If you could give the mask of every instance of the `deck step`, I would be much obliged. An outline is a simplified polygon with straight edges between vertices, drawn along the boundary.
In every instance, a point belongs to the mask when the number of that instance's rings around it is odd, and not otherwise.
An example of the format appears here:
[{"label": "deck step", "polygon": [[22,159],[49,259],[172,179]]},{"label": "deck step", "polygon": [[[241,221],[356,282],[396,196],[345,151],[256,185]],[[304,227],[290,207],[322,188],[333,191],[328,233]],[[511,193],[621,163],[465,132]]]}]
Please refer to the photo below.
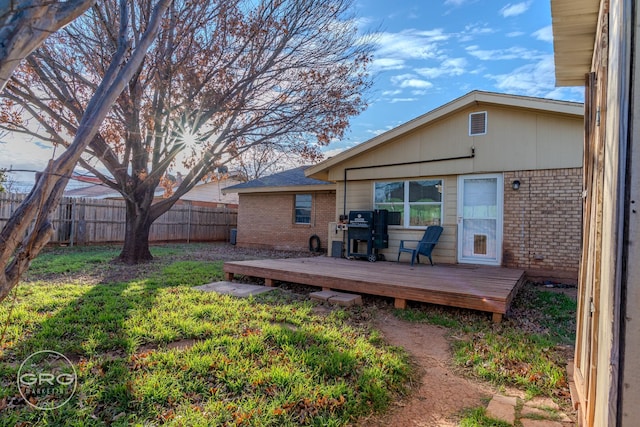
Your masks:
[{"label": "deck step", "polygon": [[362,299],[361,295],[347,293],[330,290],[325,290],[321,291],[310,293],[310,298],[315,300],[328,302],[332,304],[348,307],[356,305],[362,305]]}]

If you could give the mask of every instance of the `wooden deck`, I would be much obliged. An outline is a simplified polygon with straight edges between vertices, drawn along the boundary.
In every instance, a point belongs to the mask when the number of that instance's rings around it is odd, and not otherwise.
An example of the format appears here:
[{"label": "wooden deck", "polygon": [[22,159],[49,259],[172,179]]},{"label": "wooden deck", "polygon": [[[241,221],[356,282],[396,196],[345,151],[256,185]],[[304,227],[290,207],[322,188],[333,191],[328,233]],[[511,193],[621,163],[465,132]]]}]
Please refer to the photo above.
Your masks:
[{"label": "wooden deck", "polygon": [[317,286],[326,290],[330,289],[390,297],[394,298],[396,307],[405,309],[407,300],[424,302],[483,311],[492,313],[494,321],[499,322],[508,309],[518,287],[524,280],[524,270],[472,265],[431,265],[418,264],[413,267],[406,263],[386,262],[371,263],[363,260],[351,260],[318,256],[307,258],[275,259],[225,262],[224,271],[226,280],[232,281],[235,274],[260,278],[264,278],[266,286],[273,286],[275,281],[280,281]]}]

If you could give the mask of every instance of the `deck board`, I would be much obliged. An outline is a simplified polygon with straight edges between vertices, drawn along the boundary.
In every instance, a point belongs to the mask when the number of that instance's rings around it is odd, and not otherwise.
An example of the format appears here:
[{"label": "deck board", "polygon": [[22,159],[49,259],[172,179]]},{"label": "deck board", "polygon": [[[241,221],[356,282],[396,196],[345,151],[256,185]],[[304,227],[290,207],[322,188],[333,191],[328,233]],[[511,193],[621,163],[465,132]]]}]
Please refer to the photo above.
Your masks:
[{"label": "deck board", "polygon": [[224,262],[224,270],[227,280],[232,280],[234,275],[241,275],[261,278],[271,281],[282,281],[309,285],[338,290],[396,298],[399,303],[403,300],[424,302],[483,311],[501,315],[506,313],[518,287],[524,280],[524,270],[488,266],[466,265],[434,265],[418,264],[411,266],[407,263],[385,262],[371,262],[318,256],[306,258],[272,259]]}]

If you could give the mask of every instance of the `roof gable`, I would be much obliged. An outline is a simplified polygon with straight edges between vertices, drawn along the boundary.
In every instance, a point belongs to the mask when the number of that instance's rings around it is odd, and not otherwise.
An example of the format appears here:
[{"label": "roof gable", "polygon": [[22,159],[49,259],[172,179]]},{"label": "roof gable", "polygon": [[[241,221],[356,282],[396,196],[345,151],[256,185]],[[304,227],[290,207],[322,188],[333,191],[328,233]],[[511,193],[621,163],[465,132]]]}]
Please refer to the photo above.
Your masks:
[{"label": "roof gable", "polygon": [[305,172],[310,166],[306,165],[284,171],[264,177],[228,187],[223,189],[223,193],[232,192],[244,193],[253,192],[258,192],[281,191],[286,188],[292,189],[308,187],[307,188],[319,186],[323,188],[328,186],[333,188],[333,184],[328,183],[317,179],[306,177]]},{"label": "roof gable", "polygon": [[569,116],[582,119],[584,110],[582,103],[546,99],[479,91],[473,91],[440,107],[373,138],[305,170],[306,175],[321,179],[328,179],[328,173],[330,169],[342,163],[350,161],[356,157],[372,151],[391,141],[407,135],[419,129],[430,125],[444,118],[452,116],[466,109],[476,107],[481,110],[483,106],[495,106],[540,112],[563,116]]}]

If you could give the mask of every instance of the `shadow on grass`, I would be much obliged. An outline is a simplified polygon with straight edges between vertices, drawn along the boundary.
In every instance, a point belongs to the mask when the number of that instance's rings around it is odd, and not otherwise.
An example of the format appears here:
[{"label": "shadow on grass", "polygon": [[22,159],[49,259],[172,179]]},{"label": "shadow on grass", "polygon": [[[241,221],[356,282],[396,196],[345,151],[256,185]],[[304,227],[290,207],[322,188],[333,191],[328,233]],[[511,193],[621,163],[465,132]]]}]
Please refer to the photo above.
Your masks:
[{"label": "shadow on grass", "polygon": [[[152,424],[201,425],[345,425],[361,415],[385,409],[394,392],[400,391],[408,374],[408,364],[402,351],[386,349],[368,335],[350,328],[339,318],[313,316],[310,304],[288,300],[284,295],[242,300],[188,289],[221,275],[221,264],[185,261],[171,264],[148,279],[109,285],[51,285],[35,283],[20,286],[0,364],[0,425],[58,425],[63,426]],[[15,383],[20,363],[32,353],[44,349],[60,352],[72,360],[78,375],[77,390],[69,402],[55,410],[43,411],[31,408],[21,397]],[[173,346],[177,342],[188,342],[187,347]],[[0,310],[11,303],[5,300]]]},{"label": "shadow on grass", "polygon": [[[163,286],[151,281],[141,281],[133,283],[93,286],[71,285],[50,286],[42,283],[22,284],[18,291],[18,301],[11,320],[20,336],[13,336],[14,345],[5,345],[1,361],[3,367],[0,373],[3,389],[1,399],[2,410],[0,425],[19,425],[24,422],[48,425],[98,425],[111,422],[118,413],[131,411],[136,404],[129,387],[130,379],[126,361],[144,340],[144,335],[133,334],[126,324],[131,317],[151,309],[158,291]],[[77,391],[68,403],[55,410],[37,410],[28,405],[19,393],[16,380],[20,364],[32,354],[44,350],[54,351],[63,354],[74,364],[77,375]],[[40,402],[43,398],[34,395],[33,400]]]}]

